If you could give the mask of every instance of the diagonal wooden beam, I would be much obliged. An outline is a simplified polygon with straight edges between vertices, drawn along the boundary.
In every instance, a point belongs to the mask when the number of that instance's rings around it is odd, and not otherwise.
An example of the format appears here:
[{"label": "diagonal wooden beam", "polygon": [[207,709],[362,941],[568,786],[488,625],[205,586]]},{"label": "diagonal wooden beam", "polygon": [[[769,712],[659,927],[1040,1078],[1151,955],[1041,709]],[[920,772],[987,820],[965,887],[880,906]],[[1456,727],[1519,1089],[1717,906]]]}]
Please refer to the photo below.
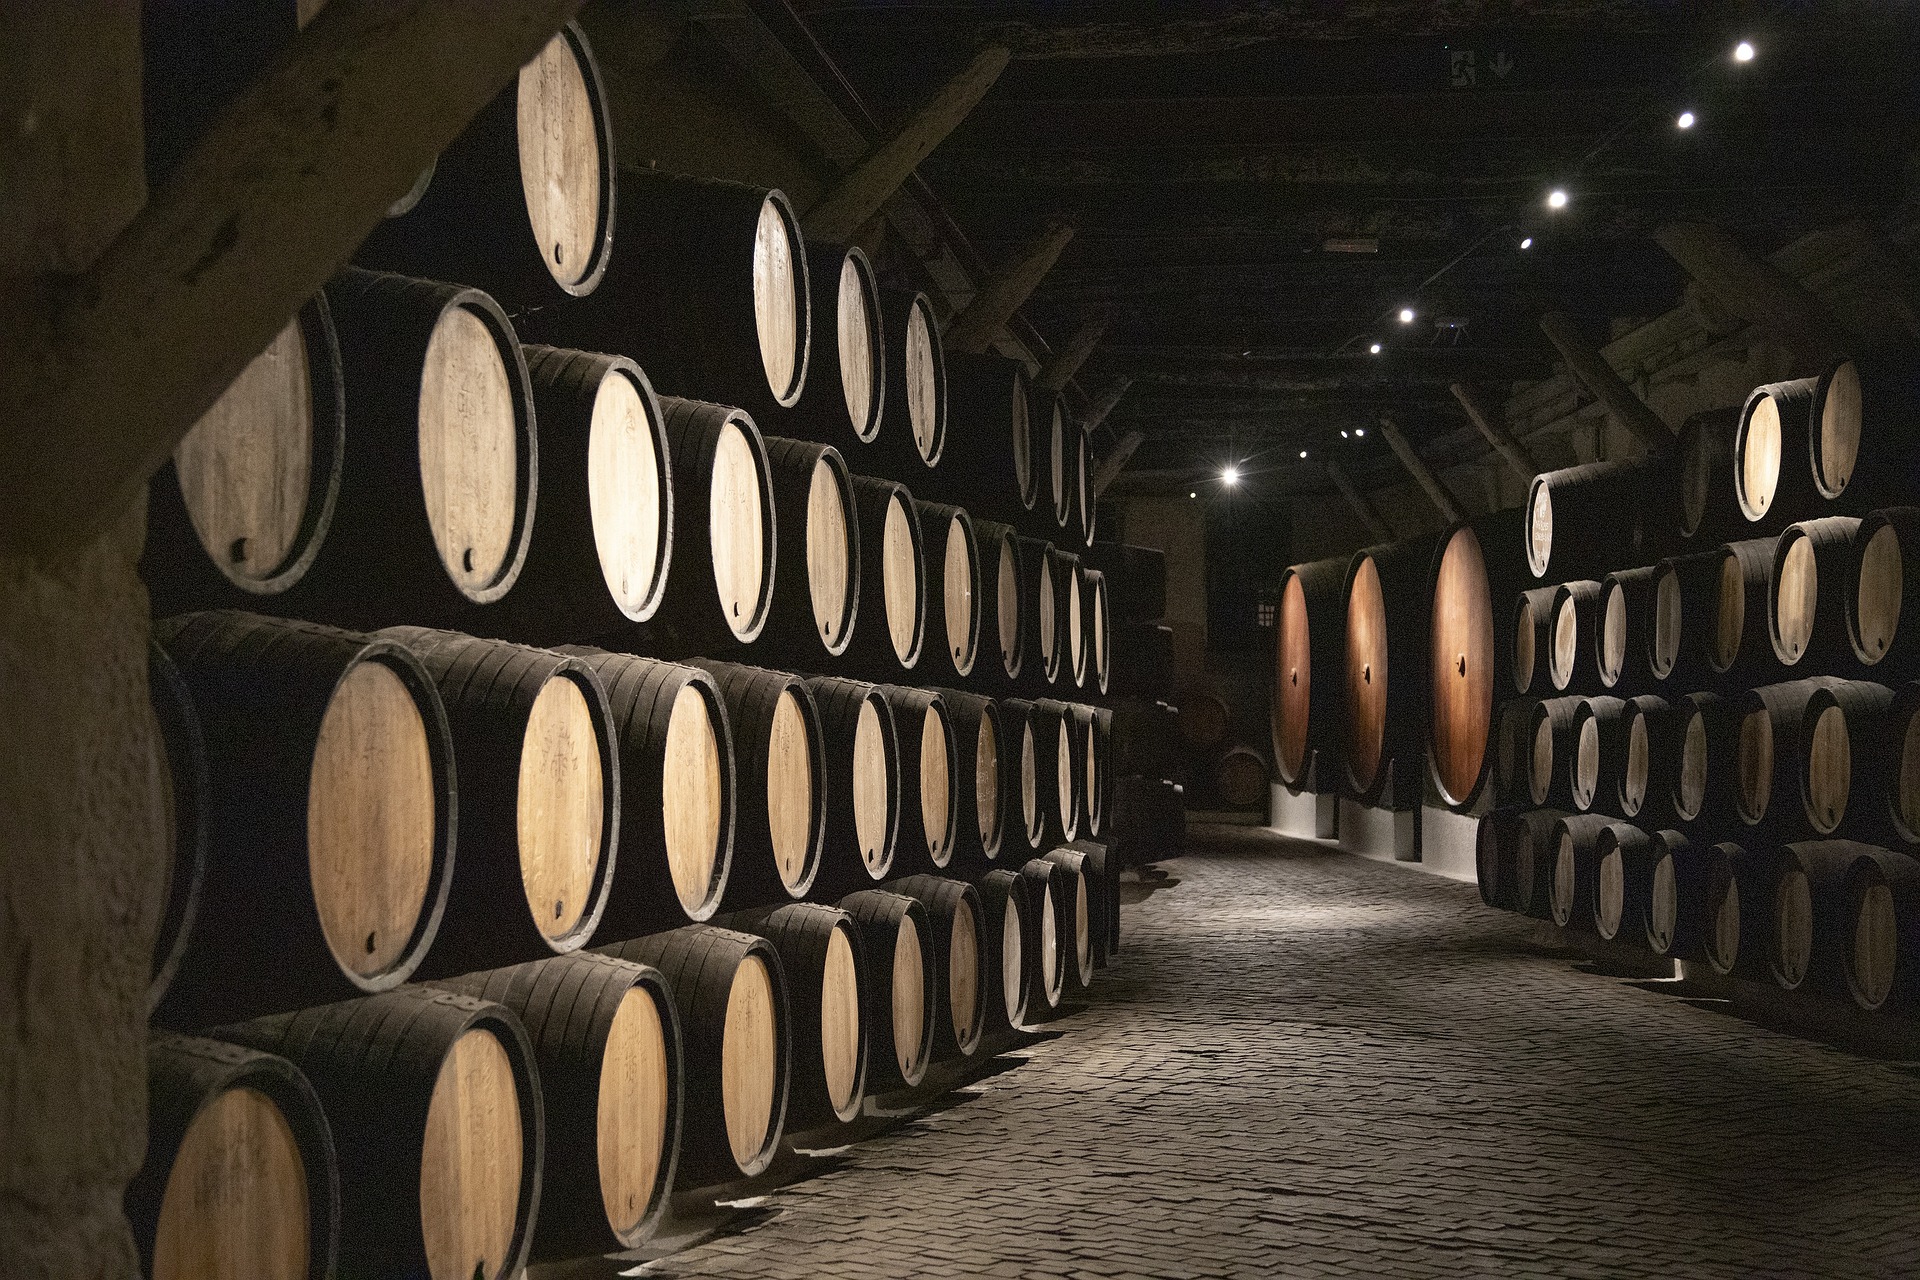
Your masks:
[{"label": "diagonal wooden beam", "polygon": [[1064,220],[1054,218],[1038,236],[984,282],[968,306],[953,319],[942,336],[946,349],[981,354],[996,340],[1017,309],[1030,296],[1074,236],[1075,228]]},{"label": "diagonal wooden beam", "polygon": [[1058,391],[1065,388],[1088,358],[1112,321],[1112,309],[1104,306],[1095,309],[1060,349],[1053,353],[1036,379],[1037,385],[1046,390]]},{"label": "diagonal wooden beam", "polygon": [[144,208],[83,275],[37,298],[12,291],[0,305],[0,423],[7,424],[7,466],[0,470],[0,539],[42,555],[80,544],[125,507],[190,427],[296,311],[336,270],[422,170],[575,12],[582,0],[332,0],[259,81],[237,97]]},{"label": "diagonal wooden beam", "polygon": [[1145,438],[1143,431],[1128,431],[1118,440],[1112,452],[1101,461],[1091,481],[1092,491],[1096,498],[1102,495],[1123,470]]},{"label": "diagonal wooden beam", "polygon": [[1844,357],[1858,343],[1821,300],[1780,268],[1748,252],[1724,230],[1708,223],[1686,222],[1663,225],[1653,237],[1719,305],[1784,343],[1805,368],[1822,367]]},{"label": "diagonal wooden beam", "polygon": [[1487,442],[1523,480],[1530,482],[1539,472],[1525,448],[1508,430],[1498,407],[1491,404],[1473,383],[1453,382],[1450,391]]},{"label": "diagonal wooden beam", "polygon": [[1107,387],[1099,398],[1091,404],[1081,419],[1082,428],[1090,434],[1100,426],[1132,385],[1132,380],[1124,375],[1115,378]]},{"label": "diagonal wooden beam", "polygon": [[982,48],[967,66],[910,116],[899,131],[868,153],[823,197],[801,217],[804,235],[832,242],[845,242],[887,202],[919,165],[967,116],[1003,72],[1011,56],[1007,46],[994,44]]},{"label": "diagonal wooden beam", "polygon": [[1379,542],[1390,542],[1393,537],[1391,528],[1387,526],[1354,486],[1341,465],[1336,461],[1330,460],[1324,463],[1324,469],[1336,487],[1362,521],[1372,537]]},{"label": "diagonal wooden beam", "polygon": [[1667,453],[1673,448],[1674,433],[1634,392],[1612,367],[1599,350],[1586,340],[1570,317],[1563,312],[1551,311],[1541,317],[1540,326],[1565,362],[1571,375],[1603,404],[1611,415],[1634,435],[1651,454]]},{"label": "diagonal wooden beam", "polygon": [[1458,524],[1463,518],[1457,503],[1400,430],[1396,422],[1390,415],[1382,414],[1378,420],[1379,430],[1406,470],[1426,493],[1445,521],[1451,524]]}]

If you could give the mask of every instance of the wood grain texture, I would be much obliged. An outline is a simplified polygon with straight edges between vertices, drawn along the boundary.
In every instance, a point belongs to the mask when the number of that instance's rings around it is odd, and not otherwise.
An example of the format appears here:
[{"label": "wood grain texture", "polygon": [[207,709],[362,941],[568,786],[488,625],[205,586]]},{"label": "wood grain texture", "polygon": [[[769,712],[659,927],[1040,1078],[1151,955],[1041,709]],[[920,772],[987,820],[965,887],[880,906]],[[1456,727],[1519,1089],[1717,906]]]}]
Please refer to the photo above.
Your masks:
[{"label": "wood grain texture", "polygon": [[774,1058],[780,1049],[774,988],[763,959],[748,955],[734,972],[727,1002],[721,1053],[720,1088],[728,1141],[735,1162],[744,1169],[751,1167],[770,1143],[770,1129],[774,1124],[775,1093],[782,1074]]},{"label": "wood grain texture", "polygon": [[596,1157],[603,1208],[616,1237],[629,1237],[638,1229],[658,1200],[662,1170],[669,1157],[667,1126],[674,1115],[670,1105],[674,1083],[667,1039],[659,1007],[651,994],[631,988],[622,996],[606,1039],[596,1101]]},{"label": "wood grain texture", "polygon": [[820,985],[822,1066],[832,1106],[842,1112],[857,1102],[863,1075],[859,1059],[864,1045],[860,1012],[860,980],[848,927],[834,928]]},{"label": "wood grain texture", "polygon": [[150,1273],[154,1280],[303,1280],[309,1275],[312,1243],[309,1237],[308,1175],[296,1137],[276,1104],[260,1091],[242,1086],[219,1093],[195,1117],[175,1155],[160,1208]]},{"label": "wood grain texture", "polygon": [[845,488],[840,473],[824,460],[816,463],[809,482],[805,529],[807,585],[815,622],[830,652],[842,647],[855,621],[848,604],[856,583],[852,496]]},{"label": "wood grain texture", "polygon": [[790,404],[799,395],[805,372],[803,344],[807,333],[801,323],[802,299],[796,273],[804,269],[804,253],[799,244],[797,228],[789,228],[785,206],[770,199],[763,203],[756,226],[752,264],[753,308],[760,354],[769,389],[776,400]]},{"label": "wood grain texture", "polygon": [[522,191],[535,244],[555,281],[563,286],[577,285],[594,266],[594,253],[602,234],[602,171],[611,159],[601,154],[595,99],[574,46],[565,35],[557,35],[518,73],[516,91],[518,154]]},{"label": "wood grain texture", "polygon": [[872,295],[871,281],[861,271],[861,262],[850,251],[843,260],[836,291],[836,345],[842,389],[848,420],[859,438],[870,441],[879,429],[880,388],[876,377],[884,367],[884,356],[878,348],[881,338],[877,320],[877,298]]},{"label": "wood grain texture", "polygon": [[509,1275],[523,1179],[521,1116],[514,1068],[499,1040],[486,1028],[473,1028],[458,1037],[442,1063],[428,1109],[419,1165],[419,1211],[427,1261],[433,1280],[466,1280],[477,1275],[491,1279]]},{"label": "wood grain texture", "polygon": [[572,933],[593,903],[607,807],[596,722],[586,694],[573,680],[558,678],[548,680],[534,700],[522,742],[516,812],[521,877],[531,915],[547,938],[558,941]]},{"label": "wood grain texture", "polygon": [[727,762],[722,759],[722,743],[715,729],[716,712],[701,689],[689,683],[675,692],[667,718],[663,762],[659,782],[666,863],[673,888],[683,907],[695,911],[710,903],[728,815],[726,778]]},{"label": "wood grain texture", "polygon": [[731,421],[721,428],[716,444],[709,481],[708,534],[713,579],[722,613],[736,638],[750,640],[761,622],[768,570],[766,543],[767,498],[762,489],[762,470],[751,440]]},{"label": "wood grain texture", "polygon": [[435,327],[424,352],[419,410],[419,450],[421,482],[436,547],[451,579],[466,592],[479,592],[494,584],[508,563],[517,529],[519,462],[517,456],[518,422],[514,388],[498,334],[474,309],[449,307]]},{"label": "wood grain texture", "polygon": [[657,574],[672,533],[665,495],[670,489],[665,472],[666,462],[657,449],[650,400],[624,370],[603,378],[595,397],[589,427],[587,483],[595,550],[608,591],[625,616],[637,619],[647,616],[647,605],[658,598]]},{"label": "wood grain texture", "polygon": [[1491,590],[1478,539],[1471,529],[1461,528],[1447,540],[1434,581],[1429,655],[1432,705],[1429,738],[1432,773],[1449,805],[1469,803],[1484,774],[1492,725],[1494,671],[1494,620]]}]

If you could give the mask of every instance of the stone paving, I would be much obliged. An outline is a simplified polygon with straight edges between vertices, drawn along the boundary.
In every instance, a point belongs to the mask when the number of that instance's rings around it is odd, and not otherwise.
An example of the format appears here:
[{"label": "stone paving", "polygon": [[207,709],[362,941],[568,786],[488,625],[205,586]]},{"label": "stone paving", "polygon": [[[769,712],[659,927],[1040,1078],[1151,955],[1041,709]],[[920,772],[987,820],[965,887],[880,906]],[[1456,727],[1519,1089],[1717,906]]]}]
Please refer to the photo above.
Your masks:
[{"label": "stone paving", "polygon": [[1769,1031],[1715,1009],[1543,954],[1527,942],[1525,922],[1481,907],[1473,888],[1250,829],[1199,828],[1192,855],[1162,864],[1170,879],[1124,910],[1125,956],[1098,980],[1093,1005],[935,1111],[851,1147],[823,1173],[772,1191],[749,1224],[624,1273],[676,1277],[828,1277],[1705,1276],[1920,1275],[1920,1091],[1914,1064],[1876,1060]]}]

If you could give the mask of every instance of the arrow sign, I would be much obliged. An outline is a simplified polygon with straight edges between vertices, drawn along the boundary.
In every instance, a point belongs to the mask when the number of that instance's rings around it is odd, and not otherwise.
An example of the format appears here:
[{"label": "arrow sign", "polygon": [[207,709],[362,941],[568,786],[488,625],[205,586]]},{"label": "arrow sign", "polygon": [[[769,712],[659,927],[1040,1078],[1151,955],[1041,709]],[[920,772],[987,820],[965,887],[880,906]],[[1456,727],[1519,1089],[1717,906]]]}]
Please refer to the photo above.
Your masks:
[{"label": "arrow sign", "polygon": [[1489,64],[1489,68],[1497,78],[1504,79],[1514,70],[1514,64],[1508,53],[1502,51],[1495,54]]}]

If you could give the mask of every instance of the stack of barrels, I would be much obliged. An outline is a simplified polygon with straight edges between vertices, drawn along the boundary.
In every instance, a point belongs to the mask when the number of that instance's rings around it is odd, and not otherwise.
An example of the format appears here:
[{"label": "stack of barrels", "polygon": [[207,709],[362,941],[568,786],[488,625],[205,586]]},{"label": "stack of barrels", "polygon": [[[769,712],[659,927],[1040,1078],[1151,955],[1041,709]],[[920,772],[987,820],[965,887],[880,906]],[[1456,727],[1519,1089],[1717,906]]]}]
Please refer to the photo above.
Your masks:
[{"label": "stack of barrels", "polygon": [[[849,1123],[871,1098],[1015,1042],[1091,982],[1119,947],[1115,672],[1151,688],[1165,580],[1156,555],[1095,542],[1085,435],[1017,361],[942,353],[936,310],[924,295],[880,279],[859,248],[806,244],[781,192],[619,167],[587,38],[570,24],[536,57],[194,428],[153,483],[145,576],[157,608],[151,684],[164,739],[172,863],[152,980],[152,1142],[128,1206],[151,1275],[513,1275],[528,1261],[634,1248],[656,1228],[672,1191],[759,1175],[790,1133]],[[149,58],[155,109],[215,96],[216,33],[202,31],[193,58]],[[235,46],[285,41],[293,14]]]}]

